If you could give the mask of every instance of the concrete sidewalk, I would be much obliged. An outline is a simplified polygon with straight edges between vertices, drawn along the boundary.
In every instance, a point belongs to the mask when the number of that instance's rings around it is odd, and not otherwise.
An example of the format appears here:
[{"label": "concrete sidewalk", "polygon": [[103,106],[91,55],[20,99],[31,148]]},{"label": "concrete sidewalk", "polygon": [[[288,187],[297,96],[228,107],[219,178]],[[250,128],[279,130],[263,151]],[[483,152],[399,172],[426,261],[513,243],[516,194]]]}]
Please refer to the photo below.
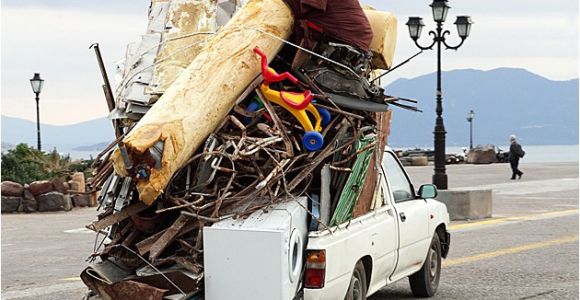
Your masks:
[{"label": "concrete sidewalk", "polygon": [[[447,165],[448,185],[450,189],[493,189],[493,217],[499,217],[525,215],[563,209],[578,208],[578,180],[579,174],[578,163],[533,163],[527,164],[523,163],[520,168],[524,173],[522,180],[510,180],[511,171],[509,164],[469,165]],[[425,183],[430,183],[433,172],[433,166],[423,167],[405,167],[416,188]]]}]

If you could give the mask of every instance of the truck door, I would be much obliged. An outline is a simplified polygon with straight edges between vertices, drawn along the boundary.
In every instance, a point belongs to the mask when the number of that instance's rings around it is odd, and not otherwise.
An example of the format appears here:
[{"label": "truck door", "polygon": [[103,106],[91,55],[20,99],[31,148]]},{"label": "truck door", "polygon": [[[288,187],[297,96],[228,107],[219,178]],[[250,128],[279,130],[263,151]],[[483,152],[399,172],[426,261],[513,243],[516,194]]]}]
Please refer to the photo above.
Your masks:
[{"label": "truck door", "polygon": [[406,173],[403,169],[398,160],[391,152],[386,152],[383,159],[383,166],[393,203],[399,227],[399,252],[397,265],[392,279],[408,275],[421,267],[426,256],[431,239],[429,235],[429,213],[427,204],[425,200],[417,198],[412,185]]},{"label": "truck door", "polygon": [[375,196],[381,200],[380,208],[376,209],[375,218],[380,221],[371,237],[372,241],[372,251],[374,263],[373,264],[373,279],[370,284],[369,293],[375,288],[380,289],[388,283],[388,279],[393,272],[396,264],[396,259],[398,247],[398,235],[396,215],[392,203],[390,194],[382,172],[379,175],[380,186],[378,188],[378,195]]}]

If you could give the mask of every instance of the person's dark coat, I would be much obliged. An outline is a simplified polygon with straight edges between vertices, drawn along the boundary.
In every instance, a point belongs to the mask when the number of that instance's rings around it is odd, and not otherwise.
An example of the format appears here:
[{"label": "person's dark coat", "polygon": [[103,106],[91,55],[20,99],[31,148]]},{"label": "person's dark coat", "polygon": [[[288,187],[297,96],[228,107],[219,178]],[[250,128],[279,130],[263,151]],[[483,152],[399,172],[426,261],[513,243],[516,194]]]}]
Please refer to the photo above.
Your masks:
[{"label": "person's dark coat", "polygon": [[510,146],[508,157],[508,160],[511,162],[515,162],[519,161],[519,159],[524,157],[525,153],[521,146],[521,145],[516,142],[512,142]]}]

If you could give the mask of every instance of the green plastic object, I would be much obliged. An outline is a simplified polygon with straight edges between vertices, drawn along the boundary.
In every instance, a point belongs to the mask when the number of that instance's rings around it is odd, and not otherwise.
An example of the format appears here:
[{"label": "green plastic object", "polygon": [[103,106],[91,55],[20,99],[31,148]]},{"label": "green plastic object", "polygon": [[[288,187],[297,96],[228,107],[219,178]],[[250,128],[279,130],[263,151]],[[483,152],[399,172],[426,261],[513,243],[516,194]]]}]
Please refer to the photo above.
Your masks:
[{"label": "green plastic object", "polygon": [[[330,222],[332,226],[343,223],[351,219],[353,210],[360,194],[365,181],[368,168],[374,151],[374,147],[369,148],[358,155],[352,167],[352,171],[345,184],[332,218]],[[376,134],[369,134],[360,139],[357,146],[357,151],[376,141]]]}]

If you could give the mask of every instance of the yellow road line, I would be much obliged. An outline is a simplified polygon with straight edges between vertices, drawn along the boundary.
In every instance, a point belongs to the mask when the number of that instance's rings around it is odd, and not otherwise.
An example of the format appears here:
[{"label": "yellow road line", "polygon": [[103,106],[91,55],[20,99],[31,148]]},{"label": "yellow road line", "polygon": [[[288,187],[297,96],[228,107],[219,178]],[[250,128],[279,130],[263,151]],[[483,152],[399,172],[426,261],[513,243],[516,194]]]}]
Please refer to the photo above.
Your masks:
[{"label": "yellow road line", "polygon": [[576,209],[570,209],[572,210],[567,210],[548,212],[544,213],[519,216],[512,217],[500,218],[469,223],[457,224],[449,226],[448,230],[456,230],[473,228],[491,225],[495,225],[509,222],[520,221],[524,221],[544,219],[552,218],[571,215],[578,214],[580,210]]},{"label": "yellow road line", "polygon": [[461,258],[453,259],[449,259],[443,262],[443,267],[450,267],[458,265],[470,263],[481,260],[489,259],[510,254],[513,254],[526,251],[542,248],[573,242],[578,241],[578,235],[574,235],[572,236],[567,236],[557,239],[551,240],[508,248],[498,250]]}]

